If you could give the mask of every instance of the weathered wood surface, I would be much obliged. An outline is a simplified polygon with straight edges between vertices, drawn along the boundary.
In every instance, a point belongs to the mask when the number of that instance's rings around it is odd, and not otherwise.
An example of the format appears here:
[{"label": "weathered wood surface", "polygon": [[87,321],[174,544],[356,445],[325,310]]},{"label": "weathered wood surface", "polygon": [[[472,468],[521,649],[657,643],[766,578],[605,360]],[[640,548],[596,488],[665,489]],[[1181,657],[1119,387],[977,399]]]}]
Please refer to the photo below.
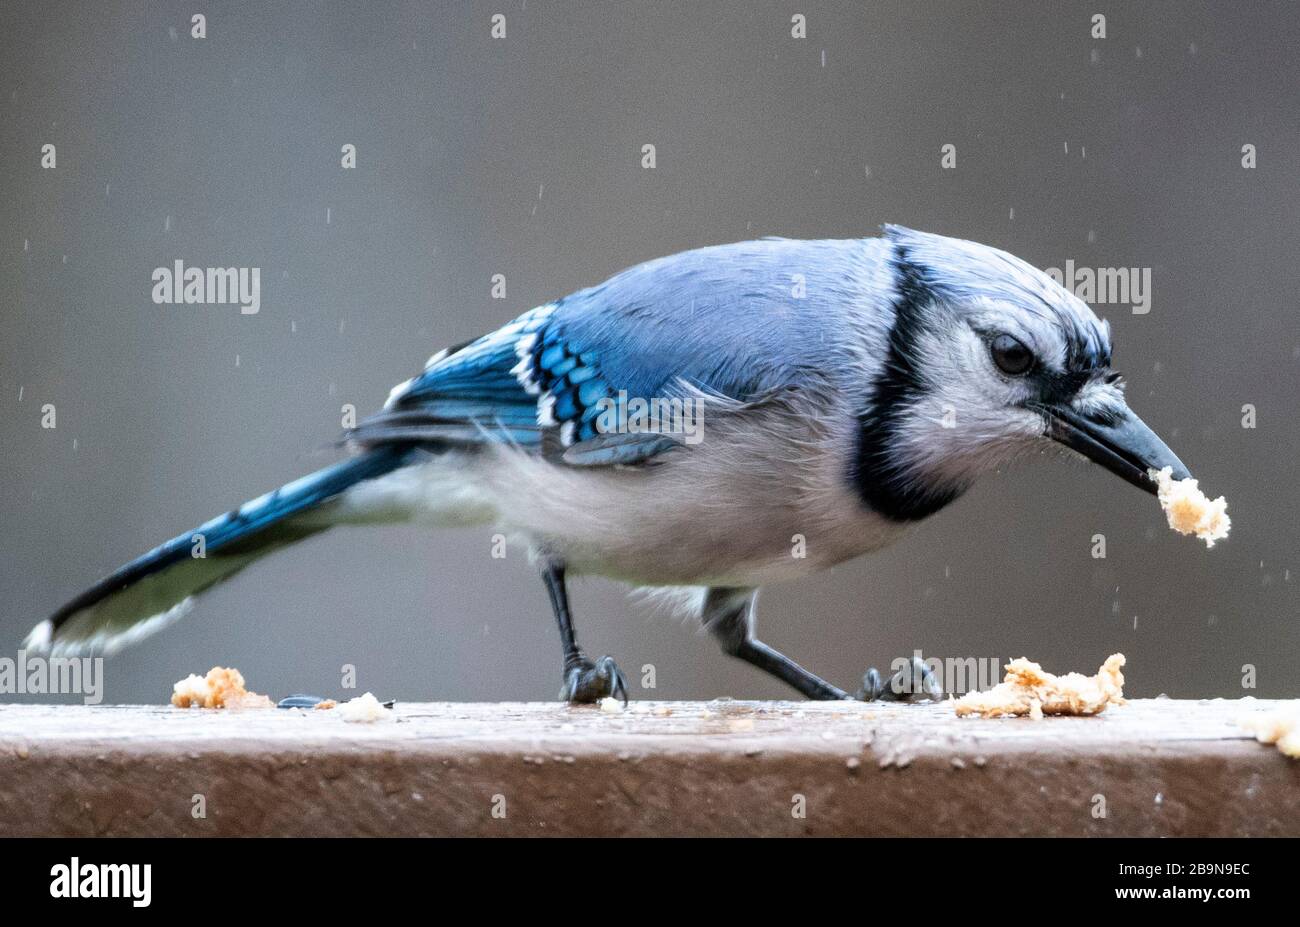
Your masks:
[{"label": "weathered wood surface", "polygon": [[207,711],[145,706],[0,706],[0,835],[1300,835],[1300,764],[1255,741],[1235,723],[1243,714],[1278,707],[1271,702],[1140,700],[1095,718],[957,720],[950,706],[723,701],[707,702],[635,702],[622,714],[543,703],[397,705],[389,720],[371,724],[344,723],[336,711],[287,710]]}]

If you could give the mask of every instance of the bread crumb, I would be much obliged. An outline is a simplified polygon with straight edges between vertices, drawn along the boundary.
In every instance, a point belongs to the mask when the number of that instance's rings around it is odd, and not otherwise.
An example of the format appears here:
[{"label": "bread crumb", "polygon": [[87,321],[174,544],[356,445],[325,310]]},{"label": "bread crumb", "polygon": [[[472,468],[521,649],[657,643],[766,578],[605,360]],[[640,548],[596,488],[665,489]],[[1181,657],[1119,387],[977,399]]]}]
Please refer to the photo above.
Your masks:
[{"label": "bread crumb", "polygon": [[360,696],[349,700],[338,706],[336,710],[345,722],[358,723],[371,723],[388,718],[388,712],[372,693],[367,692]]},{"label": "bread crumb", "polygon": [[326,710],[335,708],[338,703],[332,699],[325,699],[313,706],[313,710]]},{"label": "bread crumb", "polygon": [[1214,546],[1215,541],[1225,539],[1229,533],[1231,521],[1226,512],[1227,503],[1223,495],[1212,501],[1199,489],[1197,479],[1172,480],[1172,467],[1166,467],[1161,470],[1148,471],[1158,485],[1158,499],[1166,515],[1170,528],[1183,534],[1193,534],[1206,542],[1207,548]]},{"label": "bread crumb", "polygon": [[1255,714],[1246,716],[1239,721],[1239,725],[1254,734],[1259,743],[1276,745],[1280,752],[1291,758],[1300,759],[1300,709],[1294,709],[1289,712],[1279,711],[1266,714]]},{"label": "bread crumb", "polygon": [[258,708],[272,708],[273,704],[269,697],[246,690],[244,676],[235,668],[214,667],[203,677],[193,674],[174,684],[171,704],[179,708],[194,707],[212,709],[226,708],[233,709]]},{"label": "bread crumb", "polygon": [[986,718],[1009,716],[1027,716],[1040,721],[1045,714],[1058,715],[1092,715],[1101,713],[1107,706],[1124,704],[1122,689],[1124,678],[1120,670],[1126,661],[1122,654],[1114,654],[1107,659],[1095,676],[1089,677],[1073,672],[1058,676],[1043,671],[1040,665],[1022,657],[1007,664],[1004,682],[985,692],[971,692],[952,703],[957,716],[977,715]]},{"label": "bread crumb", "polygon": [[603,712],[609,714],[620,714],[623,710],[623,705],[619,699],[612,697],[604,697],[599,702],[599,709]]}]

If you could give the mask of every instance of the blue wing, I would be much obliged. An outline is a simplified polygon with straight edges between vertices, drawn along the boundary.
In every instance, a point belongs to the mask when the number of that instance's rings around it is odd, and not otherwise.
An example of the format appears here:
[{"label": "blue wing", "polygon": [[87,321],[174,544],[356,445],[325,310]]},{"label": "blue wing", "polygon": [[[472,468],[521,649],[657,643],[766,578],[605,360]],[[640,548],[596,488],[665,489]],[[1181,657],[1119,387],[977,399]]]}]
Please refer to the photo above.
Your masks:
[{"label": "blue wing", "polygon": [[680,444],[671,436],[659,432],[611,434],[600,429],[601,400],[680,397],[691,388],[743,403],[816,374],[838,332],[835,326],[853,286],[863,242],[766,240],[701,249],[635,266],[601,284],[527,312],[496,332],[433,357],[422,374],[395,389],[381,413],[359,425],[348,437],[360,444],[410,443],[446,446],[501,441],[584,466],[642,463]]},{"label": "blue wing", "polygon": [[508,441],[526,448],[541,448],[546,431],[538,422],[538,396],[529,394],[514,369],[520,361],[520,341],[532,338],[553,312],[553,304],[531,310],[497,331],[465,344],[443,351],[431,358],[423,373],[394,388],[380,413],[362,422],[347,435],[350,441],[366,446],[393,443],[427,444],[435,446],[480,444],[491,440]]}]

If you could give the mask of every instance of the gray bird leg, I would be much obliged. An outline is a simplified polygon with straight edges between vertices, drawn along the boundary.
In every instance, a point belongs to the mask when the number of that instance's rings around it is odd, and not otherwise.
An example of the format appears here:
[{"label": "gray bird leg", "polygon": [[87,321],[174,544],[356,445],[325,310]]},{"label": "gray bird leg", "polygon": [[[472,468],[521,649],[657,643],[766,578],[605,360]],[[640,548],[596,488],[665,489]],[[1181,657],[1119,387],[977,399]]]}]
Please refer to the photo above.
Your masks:
[{"label": "gray bird leg", "polygon": [[761,669],[788,684],[808,698],[815,700],[909,700],[925,698],[938,699],[941,695],[940,687],[927,666],[916,657],[887,684],[882,683],[878,671],[873,668],[865,674],[863,688],[852,696],[809,671],[781,653],[755,638],[753,629],[756,589],[711,587],[706,596],[702,617],[705,626],[719,641],[725,652]]},{"label": "gray bird leg", "polygon": [[595,661],[590,660],[578,646],[570,612],[565,581],[565,569],[562,563],[548,562],[543,569],[542,575],[547,588],[553,611],[560,633],[564,659],[563,670],[563,685],[558,697],[571,703],[592,703],[606,697],[617,697],[626,705],[628,699],[626,679],[612,658],[604,656]]},{"label": "gray bird leg", "polygon": [[747,662],[782,680],[810,699],[819,700],[840,700],[850,698],[849,694],[808,671],[784,655],[753,637],[753,610],[757,589],[714,587],[707,591],[702,617],[705,627],[718,638],[724,652]]}]

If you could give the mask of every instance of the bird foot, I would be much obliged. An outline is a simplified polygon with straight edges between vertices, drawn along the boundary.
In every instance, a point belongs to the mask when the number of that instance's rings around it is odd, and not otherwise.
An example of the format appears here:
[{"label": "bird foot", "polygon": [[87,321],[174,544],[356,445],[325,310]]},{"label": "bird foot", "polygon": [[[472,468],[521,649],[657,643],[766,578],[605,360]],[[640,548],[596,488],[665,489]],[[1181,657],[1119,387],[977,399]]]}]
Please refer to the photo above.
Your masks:
[{"label": "bird foot", "polygon": [[865,701],[893,701],[916,702],[927,700],[939,701],[943,695],[940,683],[928,666],[918,657],[913,657],[908,664],[892,676],[888,683],[883,683],[880,674],[875,668],[869,669],[863,678],[863,687],[854,695],[855,699]]},{"label": "bird foot", "polygon": [[564,682],[558,698],[573,704],[594,703],[605,697],[617,697],[626,705],[628,700],[626,679],[612,658],[604,655],[594,662],[580,653],[577,658],[571,660],[566,663]]}]

